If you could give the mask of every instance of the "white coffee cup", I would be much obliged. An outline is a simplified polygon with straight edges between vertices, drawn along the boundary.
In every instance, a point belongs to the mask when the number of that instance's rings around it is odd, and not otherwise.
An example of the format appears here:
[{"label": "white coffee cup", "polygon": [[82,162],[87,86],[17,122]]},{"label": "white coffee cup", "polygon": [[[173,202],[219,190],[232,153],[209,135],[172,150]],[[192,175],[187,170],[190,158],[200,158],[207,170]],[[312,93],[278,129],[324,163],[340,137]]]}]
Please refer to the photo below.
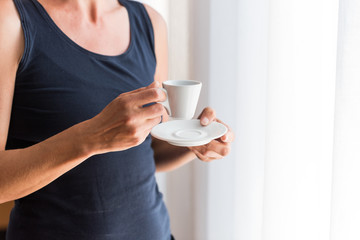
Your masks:
[{"label": "white coffee cup", "polygon": [[170,80],[163,82],[163,86],[162,90],[166,93],[167,97],[165,101],[161,103],[167,110],[171,119],[178,119],[185,120],[192,119],[194,116],[200,94],[202,83],[198,81],[190,80]]}]

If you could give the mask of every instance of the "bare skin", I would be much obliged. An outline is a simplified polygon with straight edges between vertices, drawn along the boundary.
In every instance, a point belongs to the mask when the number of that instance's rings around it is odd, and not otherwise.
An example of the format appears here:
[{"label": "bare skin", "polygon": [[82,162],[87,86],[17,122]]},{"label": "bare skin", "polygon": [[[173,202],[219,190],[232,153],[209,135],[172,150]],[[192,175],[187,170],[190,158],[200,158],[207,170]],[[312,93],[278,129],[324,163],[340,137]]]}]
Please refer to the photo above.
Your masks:
[{"label": "bare skin", "polygon": [[[141,107],[147,103],[164,101],[165,97],[164,93],[158,89],[163,81],[167,79],[167,35],[165,22],[157,12],[148,6],[146,6],[154,28],[157,65],[154,83],[147,87],[119,95],[106,108],[93,118],[78,124],[42,142],[27,148],[14,150],[5,150],[5,146],[9,127],[16,72],[24,50],[24,38],[18,14],[12,0],[1,0],[0,6],[0,82],[0,203],[20,198],[34,192],[50,183],[60,176],[94,155],[108,152],[125,150],[141,144],[154,126],[160,122],[161,118],[166,112],[161,104],[156,104],[146,108]],[[78,44],[84,48],[97,53],[107,55],[117,55],[123,53],[128,48],[131,37],[127,12],[125,8],[116,1],[86,0],[59,0],[51,1],[41,0],[40,2],[63,32]],[[185,148],[175,147],[159,140],[153,141],[157,171],[167,171],[175,169],[193,160],[196,156],[203,161],[209,161],[222,158],[228,154],[234,137],[230,130],[226,135],[204,146]],[[207,107],[199,117],[205,126],[213,121],[217,121],[215,111]],[[95,42],[93,36],[97,36]],[[111,24],[115,21],[117,25]]]}]

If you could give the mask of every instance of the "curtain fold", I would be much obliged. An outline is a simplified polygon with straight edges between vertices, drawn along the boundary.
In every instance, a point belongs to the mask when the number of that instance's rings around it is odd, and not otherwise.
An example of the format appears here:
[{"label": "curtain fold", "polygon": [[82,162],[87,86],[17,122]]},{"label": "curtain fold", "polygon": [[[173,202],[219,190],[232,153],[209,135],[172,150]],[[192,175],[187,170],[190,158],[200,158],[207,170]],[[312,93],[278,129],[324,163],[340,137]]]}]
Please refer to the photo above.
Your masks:
[{"label": "curtain fold", "polygon": [[339,23],[337,76],[336,89],[335,133],[334,140],[334,159],[332,203],[331,240],[355,240],[360,239],[360,134],[360,13],[360,2],[356,0],[340,0]]},{"label": "curtain fold", "polygon": [[274,0],[270,2],[269,61],[267,111],[265,169],[263,235],[263,239],[270,240],[301,239],[314,240],[328,239],[329,235],[332,158],[334,103],[336,68],[336,50],[338,1],[307,0],[303,1]]}]

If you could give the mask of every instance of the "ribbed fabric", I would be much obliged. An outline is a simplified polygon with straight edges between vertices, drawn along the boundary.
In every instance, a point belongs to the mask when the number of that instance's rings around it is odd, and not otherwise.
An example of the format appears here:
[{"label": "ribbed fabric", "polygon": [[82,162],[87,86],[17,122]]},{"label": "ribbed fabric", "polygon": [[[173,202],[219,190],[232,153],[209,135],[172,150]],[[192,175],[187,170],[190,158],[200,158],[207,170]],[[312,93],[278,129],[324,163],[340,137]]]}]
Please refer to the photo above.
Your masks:
[{"label": "ribbed fabric", "polygon": [[[64,34],[55,24],[42,6],[35,0],[14,0],[20,16],[25,37],[25,50],[17,74],[9,133],[6,149],[12,149],[28,147],[46,139],[78,123],[91,118],[98,114],[104,107],[120,94],[148,85],[153,82],[156,63],[154,51],[154,39],[152,25],[145,8],[141,3],[125,0],[118,0],[128,11],[131,33],[131,42],[126,52],[117,56],[107,56],[91,52],[79,46]],[[7,240],[56,240],[170,240],[170,231],[168,214],[154,177],[155,169],[150,136],[141,145],[128,150],[98,155],[92,157],[43,188],[32,194],[16,201],[11,217],[7,233]]]}]

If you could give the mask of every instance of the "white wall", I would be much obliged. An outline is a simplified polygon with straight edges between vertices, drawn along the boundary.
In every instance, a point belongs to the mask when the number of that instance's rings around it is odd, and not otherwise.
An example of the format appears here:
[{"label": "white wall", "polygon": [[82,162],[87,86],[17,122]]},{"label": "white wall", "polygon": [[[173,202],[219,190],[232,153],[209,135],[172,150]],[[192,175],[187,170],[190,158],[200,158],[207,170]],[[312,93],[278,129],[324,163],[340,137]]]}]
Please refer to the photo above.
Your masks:
[{"label": "white wall", "polygon": [[340,0],[338,50],[337,79],[335,125],[334,158],[332,205],[331,240],[355,240],[360,239],[360,190],[359,186],[360,180],[360,115],[360,46],[360,19],[359,15],[360,9],[360,2],[356,0]]},{"label": "white wall", "polygon": [[[237,11],[238,1],[228,0],[219,1],[211,0],[199,0],[193,2],[192,8],[193,12],[192,46],[193,58],[192,73],[195,78],[201,80],[204,84],[204,94],[201,103],[202,107],[209,105],[217,111],[217,116],[232,127],[236,133],[235,123],[237,120],[236,111],[237,105],[236,100],[238,95],[237,90],[237,68],[238,64],[237,47],[238,37],[237,32],[238,20]],[[233,153],[224,159],[207,164],[198,162],[195,164],[194,175],[195,193],[194,191],[195,203],[195,220],[196,231],[193,239],[208,240],[234,239],[235,229],[235,191],[236,177],[235,168],[237,160],[237,155],[236,146],[234,146]]]},{"label": "white wall", "polygon": [[237,29],[238,33],[237,52],[238,61],[237,66],[238,74],[236,90],[237,94],[236,101],[238,104],[236,109],[237,115],[236,119],[237,133],[238,138],[235,144],[236,152],[237,150],[236,169],[235,219],[236,227],[233,239],[260,240],[262,238],[263,196],[264,174],[265,143],[266,135],[265,131],[266,121],[267,84],[268,76],[268,51],[269,29],[269,0],[255,0],[251,1],[241,0],[238,5],[238,10]]}]

